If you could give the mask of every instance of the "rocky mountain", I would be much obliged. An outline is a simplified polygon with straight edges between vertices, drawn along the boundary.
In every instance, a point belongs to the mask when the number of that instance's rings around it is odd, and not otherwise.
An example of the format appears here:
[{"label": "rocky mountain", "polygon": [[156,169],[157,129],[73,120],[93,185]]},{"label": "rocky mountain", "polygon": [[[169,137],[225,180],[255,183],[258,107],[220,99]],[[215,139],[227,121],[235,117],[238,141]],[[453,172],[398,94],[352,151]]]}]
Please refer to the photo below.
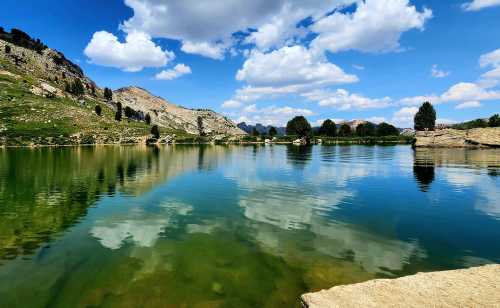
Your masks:
[{"label": "rocky mountain", "polygon": [[[244,131],[248,134],[252,134],[254,128],[256,129],[259,134],[268,134],[270,129],[273,126],[269,125],[265,126],[259,123],[258,123],[254,125],[244,123],[246,122],[242,122],[237,124],[238,128],[239,128]],[[279,136],[285,135],[286,133],[286,128],[284,127],[275,127]]]},{"label": "rocky mountain", "polygon": [[213,111],[204,109],[190,109],[176,105],[150,93],[146,90],[138,87],[126,87],[114,91],[114,100],[137,111],[143,112],[145,114],[150,114],[153,123],[166,128],[185,131],[191,134],[200,135],[220,134],[231,135],[245,135],[246,133],[240,129],[229,119]]},{"label": "rocky mountain", "polygon": [[[9,107],[19,106],[19,101],[15,103],[16,98],[12,98],[13,94],[7,93],[6,88],[10,87],[12,93],[27,91],[39,99],[30,99],[30,102],[44,99],[44,105],[49,103],[46,99],[50,100],[59,99],[59,114],[64,115],[67,120],[79,113],[78,120],[71,123],[64,123],[75,128],[68,130],[74,133],[78,133],[81,125],[87,127],[93,123],[82,123],[92,117],[94,107],[99,104],[103,109],[103,114],[110,114],[110,122],[102,125],[103,131],[99,134],[105,134],[111,131],[110,127],[122,126],[126,124],[112,123],[119,101],[124,109],[128,106],[138,113],[150,114],[152,124],[156,124],[167,132],[172,131],[195,135],[246,135],[235,124],[225,117],[211,110],[195,110],[186,108],[173,104],[142,89],[135,87],[127,87],[115,91],[111,102],[105,99],[103,89],[99,88],[96,83],[86,76],[81,68],[66,58],[62,53],[47,47],[40,40],[32,38],[21,30],[12,29],[10,33],[0,27],[0,74],[5,77],[0,78],[0,90],[4,89],[3,93],[8,96]],[[141,131],[149,131],[148,126],[139,118],[130,118],[128,122],[141,122]],[[50,117],[57,114],[43,114],[44,121],[54,121]],[[27,110],[26,116],[30,117],[30,113],[35,111],[37,106]],[[72,107],[87,107],[77,111]],[[21,99],[27,99],[27,95],[22,94]],[[6,125],[0,122],[0,129]],[[54,101],[50,107],[57,105]],[[15,135],[14,130],[11,135]]]}]

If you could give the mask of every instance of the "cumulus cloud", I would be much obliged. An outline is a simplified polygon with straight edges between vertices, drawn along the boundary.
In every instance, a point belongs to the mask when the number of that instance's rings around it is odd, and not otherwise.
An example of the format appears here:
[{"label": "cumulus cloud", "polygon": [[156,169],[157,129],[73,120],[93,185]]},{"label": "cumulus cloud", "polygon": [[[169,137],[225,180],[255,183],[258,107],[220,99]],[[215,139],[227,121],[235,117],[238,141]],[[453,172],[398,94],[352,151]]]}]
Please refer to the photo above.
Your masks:
[{"label": "cumulus cloud", "polygon": [[478,11],[485,8],[496,6],[500,6],[500,0],[474,0],[471,2],[469,2],[462,4],[462,9],[466,11]]},{"label": "cumulus cloud", "polygon": [[178,64],[172,69],[168,70],[164,70],[159,73],[155,76],[156,79],[161,80],[172,80],[187,74],[191,74],[192,72],[190,67],[184,64]]},{"label": "cumulus cloud", "polygon": [[338,89],[335,91],[328,91],[318,90],[303,94],[303,96],[312,101],[318,101],[319,106],[328,107],[334,107],[341,110],[358,109],[384,108],[389,106],[392,100],[388,97],[374,99],[366,97],[360,94],[350,93],[346,90],[342,89]]},{"label": "cumulus cloud", "polygon": [[449,71],[445,71],[438,69],[438,67],[435,63],[431,68],[431,76],[435,78],[442,78],[446,77],[450,75],[450,73]]},{"label": "cumulus cloud", "polygon": [[450,87],[441,97],[443,101],[476,101],[489,100],[500,99],[500,91],[488,90],[481,87],[477,83],[461,82]]},{"label": "cumulus cloud", "polygon": [[434,95],[426,95],[422,96],[418,96],[408,97],[403,98],[398,101],[400,104],[409,106],[420,105],[424,102],[430,102],[433,104],[437,104],[441,102],[441,100],[440,96]]},{"label": "cumulus cloud", "polygon": [[404,32],[413,29],[423,30],[426,21],[432,17],[432,10],[425,8],[420,11],[410,4],[408,0],[380,0],[378,1],[357,1],[357,10],[353,13],[346,13],[336,12],[320,20],[311,27],[314,32],[318,33],[318,37],[313,40],[312,47],[317,50],[328,50],[332,52],[336,52],[346,50],[357,50],[365,52],[386,52],[400,49],[399,39]]},{"label": "cumulus cloud", "polygon": [[419,111],[417,107],[404,107],[394,113],[391,122],[395,125],[399,127],[412,127],[413,122],[415,114]]},{"label": "cumulus cloud", "polygon": [[94,34],[91,40],[84,50],[84,54],[89,58],[92,63],[105,66],[119,68],[125,71],[135,72],[141,70],[145,67],[160,67],[165,65],[175,57],[174,53],[170,51],[164,51],[152,41],[150,36],[142,32],[132,32],[126,35],[125,42],[120,42],[116,36],[106,31],[99,31]]},{"label": "cumulus cloud", "polygon": [[197,43],[189,41],[184,41],[182,44],[181,49],[183,52],[191,54],[196,54],[204,56],[210,58],[218,60],[222,60],[224,58],[225,48],[224,44],[214,44],[206,42],[201,42]]},{"label": "cumulus cloud", "polygon": [[[315,20],[338,7],[355,2],[357,0],[315,0],[311,1],[289,0],[278,0],[274,1],[262,0],[247,1],[237,0],[214,1],[208,0],[188,0],[184,1],[168,0],[125,0],[125,4],[131,8],[134,13],[132,17],[122,23],[121,28],[127,32],[138,30],[149,34],[154,37],[160,37],[182,41],[189,53],[196,53],[213,58],[214,51],[213,47],[207,54],[207,48],[219,42],[218,49],[216,55],[220,56],[230,43],[233,34],[237,32],[247,33],[248,29],[257,29],[250,33],[246,41],[257,45],[260,48],[280,47],[294,38],[303,34],[302,30],[296,27],[297,23],[310,16]],[[193,46],[199,48],[188,48]]]},{"label": "cumulus cloud", "polygon": [[356,82],[359,79],[354,75],[347,74],[340,68],[334,64],[327,61],[323,55],[314,53],[302,46],[296,45],[297,46],[285,47],[269,53],[264,53],[257,51],[252,53],[237,73],[236,80],[244,81],[253,86],[277,86],[302,85],[330,85]]},{"label": "cumulus cloud", "polygon": [[468,101],[459,104],[455,106],[455,109],[465,109],[474,108],[478,108],[482,106],[480,102],[478,101]]},{"label": "cumulus cloud", "polygon": [[228,100],[222,103],[221,107],[226,109],[239,108],[243,105],[242,104],[240,101],[234,100]]},{"label": "cumulus cloud", "polygon": [[295,108],[288,106],[279,107],[274,105],[262,108],[258,108],[256,104],[252,104],[245,107],[239,114],[239,116],[236,121],[239,122],[244,122],[253,124],[258,123],[265,125],[283,126],[292,118],[299,115],[306,116],[310,116],[314,115],[314,112],[308,109],[302,108]]}]

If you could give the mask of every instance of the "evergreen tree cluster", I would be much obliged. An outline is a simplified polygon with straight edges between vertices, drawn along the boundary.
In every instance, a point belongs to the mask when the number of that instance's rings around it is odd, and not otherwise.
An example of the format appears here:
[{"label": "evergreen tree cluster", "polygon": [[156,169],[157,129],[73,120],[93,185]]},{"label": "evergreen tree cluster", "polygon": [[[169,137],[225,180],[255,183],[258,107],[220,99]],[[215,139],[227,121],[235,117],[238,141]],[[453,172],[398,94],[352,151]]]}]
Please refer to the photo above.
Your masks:
[{"label": "evergreen tree cluster", "polygon": [[297,116],[292,119],[292,120],[288,121],[286,128],[286,134],[289,135],[296,135],[300,138],[304,137],[308,137],[312,134],[312,130],[311,126],[307,120],[304,116]]},{"label": "evergreen tree cluster", "polygon": [[436,117],[436,113],[431,103],[429,102],[424,102],[415,115],[414,120],[414,129],[418,131],[422,131],[427,130],[433,131],[435,128]]},{"label": "evergreen tree cluster", "polygon": [[112,90],[106,87],[104,89],[104,98],[109,101],[112,101],[113,97],[113,93]]},{"label": "evergreen tree cluster", "polygon": [[81,96],[84,95],[85,91],[84,85],[83,84],[80,79],[75,79],[74,81],[69,83],[67,81],[65,87],[65,91],[72,94],[77,96]]}]

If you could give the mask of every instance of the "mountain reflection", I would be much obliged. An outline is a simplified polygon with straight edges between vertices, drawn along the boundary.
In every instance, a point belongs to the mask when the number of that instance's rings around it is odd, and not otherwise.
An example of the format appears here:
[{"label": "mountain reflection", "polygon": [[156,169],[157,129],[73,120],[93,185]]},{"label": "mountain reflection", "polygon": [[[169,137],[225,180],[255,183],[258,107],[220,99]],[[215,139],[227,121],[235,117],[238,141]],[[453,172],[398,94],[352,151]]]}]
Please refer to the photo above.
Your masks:
[{"label": "mountain reflection", "polygon": [[0,259],[12,259],[19,255],[31,254],[42,244],[51,240],[53,236],[65,230],[86,216],[88,208],[93,205],[104,195],[113,196],[118,193],[138,196],[150,190],[160,183],[191,170],[195,170],[201,166],[217,163],[217,156],[224,155],[224,150],[213,147],[205,149],[201,155],[199,147],[165,147],[161,148],[151,147],[113,147],[100,146],[94,147],[19,149],[0,149]]}]

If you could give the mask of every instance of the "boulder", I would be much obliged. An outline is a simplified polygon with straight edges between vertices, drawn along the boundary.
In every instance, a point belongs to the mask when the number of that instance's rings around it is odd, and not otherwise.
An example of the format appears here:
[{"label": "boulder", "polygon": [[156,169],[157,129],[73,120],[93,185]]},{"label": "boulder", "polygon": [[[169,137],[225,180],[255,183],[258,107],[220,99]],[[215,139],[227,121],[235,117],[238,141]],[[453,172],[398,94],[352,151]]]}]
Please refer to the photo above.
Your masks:
[{"label": "boulder", "polygon": [[417,147],[464,147],[468,148],[487,147],[500,147],[500,127],[496,127],[494,128],[476,128],[468,130],[447,129],[432,131],[417,131],[414,146]]}]

